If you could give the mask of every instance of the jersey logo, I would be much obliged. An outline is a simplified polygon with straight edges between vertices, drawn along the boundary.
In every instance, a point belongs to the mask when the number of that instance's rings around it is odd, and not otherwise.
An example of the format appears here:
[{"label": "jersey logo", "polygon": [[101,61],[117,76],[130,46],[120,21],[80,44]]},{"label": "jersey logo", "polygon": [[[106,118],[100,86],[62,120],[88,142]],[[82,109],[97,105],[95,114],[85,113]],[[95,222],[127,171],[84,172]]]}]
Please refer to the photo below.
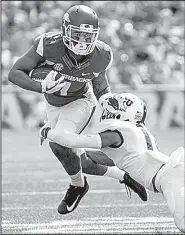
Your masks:
[{"label": "jersey logo", "polygon": [[64,67],[63,64],[59,63],[57,63],[53,65],[53,68],[57,71],[62,71]]},{"label": "jersey logo", "polygon": [[81,77],[83,78],[71,76],[66,74],[60,73],[62,77],[63,75],[66,82],[66,80],[74,82],[87,83],[91,81],[92,80],[87,78]]},{"label": "jersey logo", "polygon": [[84,73],[83,71],[82,76],[86,76],[91,74],[89,73]]}]

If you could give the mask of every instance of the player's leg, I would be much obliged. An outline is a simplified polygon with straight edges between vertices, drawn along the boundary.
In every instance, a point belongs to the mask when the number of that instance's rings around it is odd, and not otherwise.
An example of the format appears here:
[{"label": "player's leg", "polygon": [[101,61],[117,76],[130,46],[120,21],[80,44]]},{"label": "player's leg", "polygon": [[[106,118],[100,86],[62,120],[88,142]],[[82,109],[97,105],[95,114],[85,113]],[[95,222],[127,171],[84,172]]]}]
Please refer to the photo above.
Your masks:
[{"label": "player's leg", "polygon": [[[56,124],[55,129],[60,130],[67,130],[72,133],[80,133],[86,126],[90,120],[92,116],[95,109],[92,102],[90,102],[86,99],[79,99],[75,101],[68,104],[61,108],[57,123]],[[81,161],[79,156],[75,154],[75,152],[71,149],[58,145],[55,143],[50,143],[50,146],[52,150],[62,164],[67,173],[71,176],[72,185],[77,186],[83,186],[83,181],[82,170],[80,161]]]},{"label": "player's leg", "polygon": [[168,207],[172,215],[173,215],[174,221],[177,227],[180,231],[185,233],[185,211],[184,206],[185,201],[184,192],[184,165],[183,163],[173,168],[172,168],[170,172],[169,171],[161,181],[161,188],[165,199],[168,205]]},{"label": "player's leg", "polygon": [[169,209],[174,219],[174,221],[177,227],[180,231],[185,233],[185,212],[184,205],[185,207],[184,186],[184,163],[182,163],[174,167],[168,168],[165,173],[164,173],[160,176],[161,180],[158,180],[158,184],[157,186],[160,191],[160,188],[163,194],[164,198],[167,203]]},{"label": "player's leg", "polygon": [[89,150],[79,149],[81,150],[77,150],[78,155],[82,156],[81,157],[81,161],[83,173],[100,176],[109,177],[119,180],[120,183],[123,183],[130,188],[136,193],[137,193],[140,198],[144,201],[148,200],[147,199],[147,194],[145,188],[137,182],[132,178],[131,179],[130,175],[123,170],[120,169],[116,166],[115,165],[111,159],[107,157],[104,153],[98,150]]},{"label": "player's leg", "polygon": [[[80,160],[79,157],[74,154],[71,149],[67,148],[65,148],[53,142],[50,142],[49,144],[52,151],[57,158],[63,166],[66,171],[69,175],[74,175],[79,172],[81,168],[80,164]],[[57,123],[59,119],[60,115],[64,108],[65,107],[54,107],[48,104],[47,103],[46,108],[47,120],[52,129],[57,127]],[[75,128],[72,124],[71,127],[69,122],[67,126],[67,120],[65,121],[64,119],[64,124],[65,128],[72,131],[76,129]],[[79,176],[80,179],[79,182],[80,183],[76,182],[77,185],[75,186],[83,186],[83,181],[82,176]],[[71,157],[68,159],[69,163],[65,165],[65,161],[64,159],[68,157],[69,156]],[[61,127],[62,129],[62,124]],[[70,164],[70,168],[69,166]]]},{"label": "player's leg", "polygon": [[[89,187],[85,177],[84,177],[82,173],[81,160],[79,156],[71,149],[64,147],[50,141],[50,147],[55,156],[56,156],[70,177],[71,179],[71,183],[69,188],[64,198],[58,208],[58,212],[62,214],[68,213],[74,210],[77,206],[81,199],[85,194],[88,190]],[[74,133],[80,133],[86,126],[90,120],[93,114],[95,107],[91,101],[87,99],[79,99],[66,105],[60,108],[60,110],[55,127],[55,129],[60,130],[64,129]]]},{"label": "player's leg", "polygon": [[[49,145],[52,151],[57,158],[63,166],[67,173],[72,176],[71,182],[72,181],[73,181],[73,175],[77,174],[80,170],[81,168],[80,161],[79,157],[74,154],[71,149],[63,147],[56,143],[50,141]],[[60,128],[64,128],[64,126],[67,130],[74,131],[76,130],[76,127],[73,125],[70,126],[71,122],[66,119],[67,120],[62,120],[63,119],[59,117],[63,111],[64,113],[65,107],[55,107],[48,104],[46,104],[46,107],[47,121],[51,127],[52,128]],[[80,174],[75,181],[76,182],[72,182],[75,186],[83,186],[84,183],[83,180],[82,174]],[[61,123],[63,121],[63,125],[62,127]],[[60,118],[60,123],[58,123],[59,119]],[[67,159],[68,155],[69,156],[71,157]],[[67,163],[64,162],[67,161]]]}]

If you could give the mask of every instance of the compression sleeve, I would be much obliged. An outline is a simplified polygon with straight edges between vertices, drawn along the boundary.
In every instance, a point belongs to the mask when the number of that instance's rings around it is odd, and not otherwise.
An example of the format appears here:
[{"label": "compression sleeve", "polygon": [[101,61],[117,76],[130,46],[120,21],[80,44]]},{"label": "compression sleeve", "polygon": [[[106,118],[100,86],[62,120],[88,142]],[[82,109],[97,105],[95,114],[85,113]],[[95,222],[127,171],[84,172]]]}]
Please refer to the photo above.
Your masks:
[{"label": "compression sleeve", "polygon": [[93,135],[85,135],[67,132],[65,131],[61,132],[52,129],[48,131],[47,137],[48,139],[57,143],[63,146],[65,146],[71,148],[90,148],[101,149],[102,145],[102,143],[101,138],[99,134]]}]

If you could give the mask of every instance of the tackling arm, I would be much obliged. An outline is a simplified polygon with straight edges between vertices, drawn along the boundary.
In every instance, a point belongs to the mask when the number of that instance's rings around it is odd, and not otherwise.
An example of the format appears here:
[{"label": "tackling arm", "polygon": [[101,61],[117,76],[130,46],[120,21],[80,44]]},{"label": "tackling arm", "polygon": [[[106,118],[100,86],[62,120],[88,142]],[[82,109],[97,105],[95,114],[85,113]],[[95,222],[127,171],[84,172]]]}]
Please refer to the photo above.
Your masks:
[{"label": "tackling arm", "polygon": [[90,148],[99,149],[112,145],[117,145],[122,141],[119,134],[117,132],[113,131],[107,131],[99,134],[89,135],[78,134],[65,131],[61,132],[60,130],[60,132],[45,126],[41,128],[40,133],[41,138],[46,139],[46,138],[59,144],[70,148]]}]

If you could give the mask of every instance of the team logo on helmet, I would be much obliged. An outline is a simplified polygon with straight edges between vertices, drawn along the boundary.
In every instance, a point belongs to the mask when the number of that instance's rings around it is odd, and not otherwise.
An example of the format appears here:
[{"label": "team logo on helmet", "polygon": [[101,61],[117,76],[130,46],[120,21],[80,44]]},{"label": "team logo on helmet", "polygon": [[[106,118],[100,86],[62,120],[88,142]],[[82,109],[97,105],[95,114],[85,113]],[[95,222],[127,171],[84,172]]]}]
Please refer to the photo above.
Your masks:
[{"label": "team logo on helmet", "polygon": [[125,97],[125,98],[122,104],[120,103],[119,102],[116,98],[112,97],[111,97],[109,98],[108,99],[108,105],[112,106],[114,109],[115,110],[117,111],[118,110],[126,112],[126,109],[133,104],[133,101]]},{"label": "team logo on helmet", "polygon": [[107,110],[104,110],[101,116],[100,121],[106,119],[115,119],[116,118],[116,114],[113,113],[106,109]]},{"label": "team logo on helmet", "polygon": [[123,100],[122,108],[120,108],[120,110],[126,112],[127,108],[133,104],[133,101],[125,97],[124,102]]},{"label": "team logo on helmet", "polygon": [[119,104],[117,99],[111,97],[109,98],[108,99],[108,105],[112,106],[115,110],[119,110]]},{"label": "team logo on helmet", "polygon": [[62,71],[64,67],[63,64],[59,63],[57,63],[53,65],[54,70],[58,71]]}]

